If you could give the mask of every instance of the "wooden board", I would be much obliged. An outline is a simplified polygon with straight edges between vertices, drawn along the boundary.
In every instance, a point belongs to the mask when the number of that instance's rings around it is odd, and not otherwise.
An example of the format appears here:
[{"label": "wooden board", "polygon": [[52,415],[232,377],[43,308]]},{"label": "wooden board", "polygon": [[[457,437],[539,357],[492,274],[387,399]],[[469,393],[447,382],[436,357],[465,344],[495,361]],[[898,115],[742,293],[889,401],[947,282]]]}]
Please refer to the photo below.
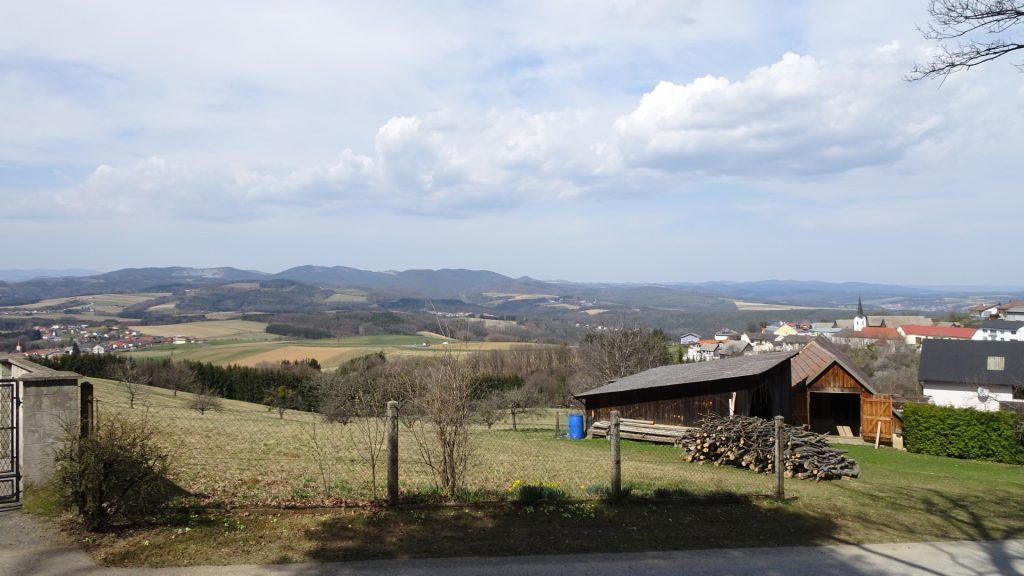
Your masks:
[{"label": "wooden board", "polygon": [[875,431],[879,430],[878,438],[887,441],[891,441],[892,435],[892,396],[863,394],[861,398],[861,434],[864,439],[876,440]]}]

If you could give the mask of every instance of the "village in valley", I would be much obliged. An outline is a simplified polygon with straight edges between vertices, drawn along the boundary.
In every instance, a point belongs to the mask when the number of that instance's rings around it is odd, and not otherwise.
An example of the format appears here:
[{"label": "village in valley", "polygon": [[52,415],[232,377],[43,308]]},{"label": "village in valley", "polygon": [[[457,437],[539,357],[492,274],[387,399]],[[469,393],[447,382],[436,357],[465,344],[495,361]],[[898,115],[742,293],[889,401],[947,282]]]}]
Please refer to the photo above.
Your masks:
[{"label": "village in valley", "polygon": [[232,2],[6,2],[0,14],[0,188],[7,245],[0,268],[0,576],[420,574],[697,576],[772,575],[1024,576],[1024,271],[1005,258],[1024,210],[1019,157],[1024,149],[1024,0],[865,0],[850,2],[604,0],[539,2]]}]

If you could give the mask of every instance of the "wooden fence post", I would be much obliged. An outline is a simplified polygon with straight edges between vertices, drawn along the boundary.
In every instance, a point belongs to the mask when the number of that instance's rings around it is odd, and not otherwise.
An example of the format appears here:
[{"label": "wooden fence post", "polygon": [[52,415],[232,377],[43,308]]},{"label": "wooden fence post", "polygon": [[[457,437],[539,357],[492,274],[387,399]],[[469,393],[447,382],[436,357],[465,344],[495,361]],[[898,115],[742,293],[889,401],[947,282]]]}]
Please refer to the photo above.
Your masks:
[{"label": "wooden fence post", "polygon": [[610,416],[610,427],[608,433],[611,446],[611,478],[610,497],[613,501],[619,499],[621,495],[621,467],[620,444],[620,415],[619,411],[611,411]]},{"label": "wooden fence post", "polygon": [[561,437],[560,430],[560,414],[556,409],[555,416],[555,438],[557,439]]},{"label": "wooden fence post", "polygon": [[775,494],[778,499],[784,499],[784,475],[783,448],[785,439],[784,428],[784,417],[780,415],[775,417],[775,439],[774,462],[774,468],[776,480],[776,489]]},{"label": "wooden fence post", "polygon": [[399,462],[398,457],[399,444],[398,439],[398,401],[389,401],[387,404],[387,420],[386,427],[388,447],[388,464],[387,483],[388,503],[389,507],[397,507],[399,503],[399,483],[398,466]]},{"label": "wooden fence post", "polygon": [[92,433],[94,424],[93,419],[94,390],[93,385],[87,381],[80,384],[80,438],[86,438]]}]

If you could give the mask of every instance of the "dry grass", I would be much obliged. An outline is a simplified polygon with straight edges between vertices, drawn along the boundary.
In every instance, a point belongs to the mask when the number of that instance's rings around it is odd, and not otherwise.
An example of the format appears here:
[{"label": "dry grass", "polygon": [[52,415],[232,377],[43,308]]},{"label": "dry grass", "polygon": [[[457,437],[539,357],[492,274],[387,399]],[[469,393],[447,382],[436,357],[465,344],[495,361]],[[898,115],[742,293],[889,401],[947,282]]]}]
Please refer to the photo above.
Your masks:
[{"label": "dry grass", "polygon": [[[225,400],[223,411],[201,414],[188,408],[191,394],[146,387],[134,410],[129,409],[126,396],[115,382],[94,379],[101,417],[114,411],[148,417],[160,430],[160,441],[173,457],[174,481],[192,493],[235,506],[263,506],[294,502],[317,504],[346,498],[364,500],[373,498],[371,471],[359,435],[359,423],[345,425],[324,423],[318,414],[287,410],[282,418],[261,405]],[[609,452],[607,440],[571,441],[555,437],[555,411],[542,411],[519,421],[519,431],[512,431],[509,421],[500,422],[492,429],[472,428],[472,464],[466,480],[466,489],[484,499],[507,498],[507,488],[516,480],[555,482],[571,497],[591,497],[608,484]],[[764,494],[770,492],[770,479],[736,470],[720,470],[682,463],[675,448],[626,442],[623,446],[624,480],[639,489],[682,488],[698,493],[727,489],[744,493]],[[403,425],[400,435],[400,485],[406,493],[431,493],[435,488],[430,471],[419,458],[416,435]],[[557,415],[561,431],[566,429],[566,412]],[[378,487],[384,474],[378,470]]]},{"label": "dry grass", "polygon": [[134,293],[132,294],[96,294],[48,299],[33,303],[17,306],[3,307],[3,309],[27,311],[60,307],[72,302],[84,302],[87,304],[79,306],[92,306],[98,313],[113,314],[119,313],[125,308],[157,298],[168,296],[170,293]]},{"label": "dry grass", "polygon": [[747,311],[777,311],[800,310],[813,310],[817,308],[803,306],[779,304],[771,304],[734,300],[733,302],[736,306],[738,310]]},{"label": "dry grass", "polygon": [[279,364],[283,361],[293,361],[314,358],[322,367],[336,367],[348,360],[368,353],[365,348],[338,347],[304,346],[294,345],[271,349],[264,352],[257,353],[239,360],[237,364],[245,366],[253,366],[263,363]]},{"label": "dry grass", "polygon": [[239,320],[212,320],[207,321],[165,325],[141,326],[132,326],[131,330],[136,330],[148,335],[164,337],[170,337],[181,336],[204,339],[223,338],[234,338],[256,334],[265,334],[267,323]]},{"label": "dry grass", "polygon": [[487,292],[481,294],[488,297],[514,301],[545,299],[551,299],[558,298],[558,296],[553,294],[535,294],[513,293]]},{"label": "dry grass", "polygon": [[368,299],[368,295],[364,292],[356,290],[337,290],[325,301],[328,303],[365,303]]}]

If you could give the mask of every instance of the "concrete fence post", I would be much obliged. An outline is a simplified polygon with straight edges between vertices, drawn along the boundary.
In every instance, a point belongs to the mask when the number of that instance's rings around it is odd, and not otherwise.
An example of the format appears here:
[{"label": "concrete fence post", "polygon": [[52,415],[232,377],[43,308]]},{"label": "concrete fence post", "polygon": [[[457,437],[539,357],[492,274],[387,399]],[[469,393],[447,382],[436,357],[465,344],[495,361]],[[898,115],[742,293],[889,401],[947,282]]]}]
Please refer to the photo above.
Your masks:
[{"label": "concrete fence post", "polygon": [[776,480],[776,486],[775,495],[779,500],[784,499],[784,474],[783,449],[785,440],[784,423],[784,417],[780,415],[775,417],[775,439],[774,462],[774,468]]},{"label": "concrete fence post", "polygon": [[396,508],[399,504],[399,472],[398,468],[399,464],[398,405],[398,401],[389,401],[387,404],[387,422],[386,424],[388,455],[387,490],[388,498],[388,506]]},{"label": "concrete fence post", "polygon": [[611,447],[611,476],[610,497],[613,501],[619,499],[621,495],[621,467],[620,444],[620,413],[617,411],[611,411],[610,416],[610,428],[608,434]]},{"label": "concrete fence post", "polygon": [[88,437],[92,432],[94,428],[94,412],[93,408],[94,400],[94,389],[92,384],[86,381],[81,383],[80,388],[80,438]]}]

